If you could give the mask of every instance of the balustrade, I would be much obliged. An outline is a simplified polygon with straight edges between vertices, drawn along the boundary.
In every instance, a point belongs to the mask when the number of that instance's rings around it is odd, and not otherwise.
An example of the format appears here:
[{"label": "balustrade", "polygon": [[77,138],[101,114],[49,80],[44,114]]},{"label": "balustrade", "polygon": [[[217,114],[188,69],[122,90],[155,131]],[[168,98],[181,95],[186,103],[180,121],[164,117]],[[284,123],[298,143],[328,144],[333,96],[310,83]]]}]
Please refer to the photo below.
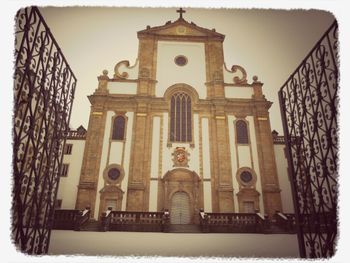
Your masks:
[{"label": "balustrade", "polygon": [[[295,218],[294,214],[285,214],[277,212],[270,223],[267,217],[257,213],[206,213],[202,211],[199,214],[199,219],[201,231],[205,233],[211,232],[226,233],[276,233],[276,230],[272,229],[270,224],[279,228],[279,232],[295,233]],[[150,232],[169,232],[170,226],[170,214],[168,211],[162,212],[144,212],[122,211],[112,211],[110,208],[101,215],[100,222],[101,222],[100,231],[127,231]],[[75,210],[56,210],[54,225],[54,229],[78,230],[90,219],[90,209],[88,208],[83,211]],[[305,218],[305,220],[310,220],[310,218]],[[325,224],[320,222],[320,226]]]},{"label": "balustrade", "polygon": [[56,210],[54,216],[53,229],[70,230],[74,229],[74,223],[80,211],[78,210],[73,210],[59,209],[61,210]]},{"label": "balustrade", "polygon": [[122,211],[108,211],[101,216],[102,225],[101,231],[105,231],[111,230],[120,231],[137,231],[144,232],[153,231],[155,232],[166,231],[167,229],[166,225],[170,223],[167,219],[166,213],[160,212],[144,212]]},{"label": "balustrade", "polygon": [[266,219],[257,214],[253,213],[208,213],[200,212],[200,223],[202,232],[238,232],[252,233],[261,232],[265,230],[267,225],[266,223]]},{"label": "balustrade", "polygon": [[290,214],[282,213],[278,211],[276,211],[276,213],[274,217],[275,224],[282,229],[283,229],[288,232],[293,233],[295,233],[296,229],[295,214]]},{"label": "balustrade", "polygon": [[55,210],[53,225],[53,229],[66,230],[75,230],[79,231],[82,225],[86,223],[89,220],[90,216],[90,210],[91,209],[87,208],[86,209],[82,211],[78,210],[74,210],[64,209]]}]

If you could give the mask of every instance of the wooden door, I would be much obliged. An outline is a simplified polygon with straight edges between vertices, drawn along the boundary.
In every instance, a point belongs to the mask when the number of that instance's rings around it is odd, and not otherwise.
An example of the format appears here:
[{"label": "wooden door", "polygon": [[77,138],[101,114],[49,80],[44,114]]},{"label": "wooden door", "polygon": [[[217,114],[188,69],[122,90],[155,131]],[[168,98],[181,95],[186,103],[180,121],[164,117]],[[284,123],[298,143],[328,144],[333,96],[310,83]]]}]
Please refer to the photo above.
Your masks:
[{"label": "wooden door", "polygon": [[170,214],[171,224],[190,224],[191,219],[190,206],[190,199],[187,193],[185,192],[176,192],[173,196],[171,202],[171,207]]}]

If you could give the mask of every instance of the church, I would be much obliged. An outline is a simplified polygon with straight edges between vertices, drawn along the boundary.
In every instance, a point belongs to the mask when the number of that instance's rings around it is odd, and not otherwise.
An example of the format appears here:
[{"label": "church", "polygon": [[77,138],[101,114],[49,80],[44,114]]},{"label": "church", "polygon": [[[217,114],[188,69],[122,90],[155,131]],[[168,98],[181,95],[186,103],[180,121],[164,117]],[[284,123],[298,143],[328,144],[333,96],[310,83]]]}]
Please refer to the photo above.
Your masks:
[{"label": "church", "polygon": [[270,127],[269,110],[272,104],[263,94],[263,84],[257,76],[250,77],[242,66],[225,64],[223,45],[225,36],[214,29],[206,29],[184,19],[184,10],[178,9],[179,17],[175,22],[169,21],[162,25],[138,31],[139,47],[137,59],[132,64],[127,60],[117,62],[112,73],[104,70],[98,78],[97,90],[88,97],[91,107],[88,127],[69,131],[64,151],[63,163],[56,206],[63,209],[83,209],[90,206],[93,218],[98,219],[109,207],[117,211],[169,211],[172,224],[192,224],[198,222],[199,211],[222,213],[259,213],[271,216],[277,211],[294,213],[284,151],[284,140]]}]

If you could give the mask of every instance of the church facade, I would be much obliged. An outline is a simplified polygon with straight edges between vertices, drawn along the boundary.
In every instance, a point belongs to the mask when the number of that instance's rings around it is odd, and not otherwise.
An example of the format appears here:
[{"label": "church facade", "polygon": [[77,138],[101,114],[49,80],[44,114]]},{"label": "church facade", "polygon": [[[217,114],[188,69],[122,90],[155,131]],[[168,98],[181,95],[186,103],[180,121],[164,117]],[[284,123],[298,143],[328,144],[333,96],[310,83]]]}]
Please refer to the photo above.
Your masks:
[{"label": "church facade", "polygon": [[240,66],[227,67],[224,60],[223,43],[225,36],[215,31],[203,28],[184,20],[181,9],[179,19],[157,27],[149,27],[137,33],[139,41],[138,57],[133,66],[127,60],[116,64],[112,76],[105,69],[98,79],[98,88],[88,97],[91,103],[90,120],[86,131],[82,126],[76,131],[71,131],[66,145],[62,175],[57,199],[62,202],[60,206],[67,209],[90,207],[96,220],[110,206],[113,210],[132,211],[160,211],[169,210],[172,223],[195,223],[199,211],[225,213],[229,212],[248,213],[259,211],[264,214],[272,215],[276,211],[293,212],[286,162],[283,152],[283,144],[276,142],[270,126],[269,109],[272,103],[263,96],[262,84],[256,76],[248,80],[246,71]]}]

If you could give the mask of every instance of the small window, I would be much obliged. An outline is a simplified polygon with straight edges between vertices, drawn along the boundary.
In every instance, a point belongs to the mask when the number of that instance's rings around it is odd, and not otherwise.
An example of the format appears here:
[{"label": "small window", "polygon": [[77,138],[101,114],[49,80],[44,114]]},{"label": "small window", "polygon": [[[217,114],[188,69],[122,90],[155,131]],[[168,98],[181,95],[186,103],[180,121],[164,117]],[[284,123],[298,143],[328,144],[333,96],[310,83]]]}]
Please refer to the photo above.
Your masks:
[{"label": "small window", "polygon": [[123,167],[117,164],[110,164],[104,169],[103,173],[103,177],[106,183],[113,185],[120,183],[123,179],[125,174],[124,171]]},{"label": "small window", "polygon": [[236,123],[236,127],[237,141],[238,144],[247,144],[249,143],[248,138],[248,130],[246,122],[242,120],[238,120]]},{"label": "small window", "polygon": [[120,170],[117,168],[111,168],[108,172],[108,178],[112,180],[112,181],[116,181],[120,176]]},{"label": "small window", "polygon": [[174,60],[176,65],[181,66],[185,66],[187,64],[188,60],[185,56],[181,55],[180,55],[176,57],[175,58]]},{"label": "small window", "polygon": [[122,116],[117,116],[114,120],[113,127],[112,140],[124,140],[125,126],[125,118]]},{"label": "small window", "polygon": [[253,178],[252,174],[248,171],[244,171],[240,174],[240,178],[244,183],[248,183],[251,182]]},{"label": "small window", "polygon": [[66,144],[65,143],[64,154],[69,155],[73,152],[72,151],[73,144]]},{"label": "small window", "polygon": [[68,176],[69,164],[63,164],[62,166],[61,177],[67,177]]}]

